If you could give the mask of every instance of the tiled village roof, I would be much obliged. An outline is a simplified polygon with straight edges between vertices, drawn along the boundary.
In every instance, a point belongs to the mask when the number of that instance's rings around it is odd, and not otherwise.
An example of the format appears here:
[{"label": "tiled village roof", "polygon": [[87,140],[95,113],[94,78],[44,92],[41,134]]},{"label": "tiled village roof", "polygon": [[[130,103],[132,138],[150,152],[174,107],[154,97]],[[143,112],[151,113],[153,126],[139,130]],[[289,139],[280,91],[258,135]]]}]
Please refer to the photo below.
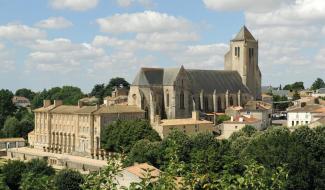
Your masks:
[{"label": "tiled village roof", "polygon": [[293,109],[287,112],[310,112],[317,113],[321,113],[321,110],[325,109],[324,108],[324,106],[323,105],[316,104],[312,105],[306,105],[306,106],[294,109]]},{"label": "tiled village roof", "polygon": [[186,125],[203,124],[213,124],[213,122],[206,120],[196,120],[192,118],[187,118],[183,119],[171,119],[161,120],[161,121],[160,125],[164,126],[177,125]]},{"label": "tiled village roof", "polygon": [[113,105],[111,106],[103,106],[98,110],[94,112],[94,114],[111,113],[129,113],[140,112],[138,113],[145,112],[136,106],[126,105]]}]

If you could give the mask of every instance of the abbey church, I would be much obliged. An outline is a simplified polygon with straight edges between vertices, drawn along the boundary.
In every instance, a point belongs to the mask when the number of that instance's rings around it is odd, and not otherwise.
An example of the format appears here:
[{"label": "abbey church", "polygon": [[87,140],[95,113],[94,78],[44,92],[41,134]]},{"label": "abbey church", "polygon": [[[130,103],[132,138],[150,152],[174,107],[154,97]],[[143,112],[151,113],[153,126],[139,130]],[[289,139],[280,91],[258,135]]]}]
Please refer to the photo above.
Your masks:
[{"label": "abbey church", "polygon": [[141,68],[134,80],[130,88],[128,100],[128,105],[133,105],[145,111],[145,117],[153,122],[155,117],[159,116],[163,119],[170,119],[191,117],[192,110],[199,111],[203,113],[210,113],[223,112],[228,106],[240,106],[245,105],[248,100],[257,100],[261,98],[261,73],[258,64],[258,42],[244,25],[237,35],[230,42],[230,50],[225,54],[224,70],[207,70],[187,69],[182,66],[179,68]]}]

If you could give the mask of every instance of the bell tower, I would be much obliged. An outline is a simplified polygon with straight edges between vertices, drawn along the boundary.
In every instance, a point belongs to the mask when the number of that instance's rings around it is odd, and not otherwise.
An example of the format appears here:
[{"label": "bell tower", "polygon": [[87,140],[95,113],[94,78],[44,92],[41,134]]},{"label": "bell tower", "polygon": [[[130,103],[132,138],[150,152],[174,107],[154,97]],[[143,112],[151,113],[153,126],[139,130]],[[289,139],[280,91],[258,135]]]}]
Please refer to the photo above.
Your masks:
[{"label": "bell tower", "polygon": [[261,100],[261,73],[258,64],[258,42],[244,25],[239,32],[235,37],[235,38],[230,41],[230,50],[226,53],[225,58],[225,70],[230,70],[237,71],[241,77],[243,84],[247,86],[255,100]]}]

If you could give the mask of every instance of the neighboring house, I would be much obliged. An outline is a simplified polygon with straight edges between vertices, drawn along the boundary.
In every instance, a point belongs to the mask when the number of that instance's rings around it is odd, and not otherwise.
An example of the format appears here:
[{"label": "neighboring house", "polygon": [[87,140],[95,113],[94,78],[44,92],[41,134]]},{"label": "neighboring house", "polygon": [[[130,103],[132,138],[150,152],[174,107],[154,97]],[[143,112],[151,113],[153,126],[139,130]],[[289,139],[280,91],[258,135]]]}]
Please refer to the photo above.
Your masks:
[{"label": "neighboring house", "polygon": [[99,103],[99,99],[94,96],[90,97],[86,97],[79,100],[81,102],[85,105],[95,105]]},{"label": "neighboring house", "polygon": [[321,118],[314,121],[309,124],[308,127],[313,128],[321,126],[325,126],[325,116],[321,117]]},{"label": "neighboring house", "polygon": [[243,106],[248,100],[255,99],[261,99],[261,74],[258,63],[258,42],[252,35],[245,26],[244,26],[230,43],[230,49],[225,55],[224,66],[224,70],[211,70],[187,69],[182,66],[179,68],[141,68],[130,87],[128,101],[128,105],[135,105],[146,111],[146,118],[153,123],[156,115],[160,115],[162,119],[174,119],[191,117],[192,110],[199,110],[204,113],[219,112],[223,112],[228,107],[234,105]]},{"label": "neighboring house", "polygon": [[226,110],[226,114],[235,118],[239,116],[243,116],[255,118],[261,121],[261,124],[259,130],[263,130],[270,126],[272,122],[272,104],[260,101],[248,101],[246,105],[243,107],[230,107],[227,109]]},{"label": "neighboring house", "polygon": [[50,100],[45,100],[43,107],[34,110],[35,116],[35,129],[28,134],[28,140],[31,146],[35,148],[50,152],[75,154],[98,158],[103,153],[100,148],[100,142],[101,132],[104,127],[117,120],[128,120],[144,118],[144,111],[135,106],[118,105],[112,106],[84,106],[80,100],[77,106],[67,105],[62,105],[62,101],[56,99],[52,105]]},{"label": "neighboring house", "polygon": [[221,135],[216,138],[221,139],[226,139],[230,137],[233,133],[238,131],[240,130],[247,125],[254,126],[257,130],[261,129],[262,122],[258,119],[251,116],[238,116],[234,117],[230,117],[232,118],[228,121],[225,121],[224,123],[220,125]]},{"label": "neighboring house", "polygon": [[0,147],[1,151],[3,149],[15,148],[24,147],[25,145],[25,139],[23,138],[0,138]]},{"label": "neighboring house", "polygon": [[107,105],[111,106],[112,105],[127,105],[128,101],[128,94],[129,90],[126,88],[125,87],[119,88],[116,87],[112,93],[112,95],[104,98],[104,104]]},{"label": "neighboring house", "polygon": [[178,130],[188,135],[191,135],[199,133],[213,133],[214,129],[215,129],[214,126],[213,122],[206,120],[201,120],[198,112],[193,111],[195,112],[192,112],[192,118],[178,119],[166,119],[160,120],[159,116],[156,116],[155,122],[152,125],[153,129],[157,131],[161,138],[164,138],[168,136],[170,132],[174,130]]},{"label": "neighboring house", "polygon": [[317,90],[316,91],[316,92],[311,95],[314,97],[325,97],[325,88],[321,88]]},{"label": "neighboring house", "polygon": [[313,104],[315,105],[307,105],[303,107],[293,109],[289,111],[288,110],[287,119],[287,126],[290,127],[298,126],[303,125],[308,125],[312,122],[313,122],[320,118],[319,117],[320,114],[324,114],[325,112],[325,106],[317,104]]},{"label": "neighboring house", "polygon": [[308,97],[303,97],[297,100],[291,102],[293,102],[293,105],[287,109],[289,111],[293,109],[299,108],[303,107],[307,105],[313,105],[317,102],[318,98],[310,96],[306,96]]},{"label": "neighboring house", "polygon": [[30,103],[29,99],[25,98],[27,97],[18,96],[14,96],[12,99],[13,104],[17,107],[30,107],[31,103]]},{"label": "neighboring house", "polygon": [[157,181],[161,171],[153,166],[150,165],[146,163],[141,163],[143,164],[136,164],[134,165],[123,169],[120,173],[116,178],[119,188],[124,187],[129,188],[132,183],[139,183],[143,180],[142,179],[146,177],[147,172],[149,172],[151,177],[151,182],[153,182]]},{"label": "neighboring house", "polygon": [[262,94],[262,101],[270,104],[273,104],[273,96],[266,94]]}]

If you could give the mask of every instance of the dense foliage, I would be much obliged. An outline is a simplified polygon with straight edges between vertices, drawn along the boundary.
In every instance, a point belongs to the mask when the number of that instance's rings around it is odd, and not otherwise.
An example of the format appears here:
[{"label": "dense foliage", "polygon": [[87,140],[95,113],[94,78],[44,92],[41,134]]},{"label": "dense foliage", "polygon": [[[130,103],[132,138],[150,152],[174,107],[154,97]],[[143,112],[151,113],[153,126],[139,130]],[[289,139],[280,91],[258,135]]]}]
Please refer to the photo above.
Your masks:
[{"label": "dense foliage", "polygon": [[148,121],[142,120],[132,120],[128,121],[117,121],[112,123],[103,130],[101,138],[101,144],[103,148],[109,151],[118,152],[129,152],[133,146],[136,142],[142,139],[147,139],[151,141],[155,141],[160,140],[158,133],[153,129],[151,127]]},{"label": "dense foliage", "polygon": [[90,94],[92,96],[98,97],[101,102],[104,100],[102,99],[106,97],[106,96],[110,96],[115,87],[119,87],[122,86],[128,88],[129,88],[130,84],[123,78],[117,77],[116,78],[112,78],[107,85],[103,84],[96,84],[93,88]]},{"label": "dense foliage", "polygon": [[323,79],[319,78],[317,78],[314,82],[311,87],[311,90],[316,90],[321,88],[325,88],[325,81],[324,83]]},{"label": "dense foliage", "polygon": [[304,84],[303,82],[296,82],[292,84],[288,84],[284,86],[286,87],[282,88],[285,90],[289,90],[294,91],[292,90],[297,90],[297,91],[305,89]]},{"label": "dense foliage", "polygon": [[66,169],[59,171],[55,177],[54,178],[54,183],[58,190],[81,190],[81,189],[80,185],[83,184],[84,180],[82,175],[77,171],[69,169]]}]

